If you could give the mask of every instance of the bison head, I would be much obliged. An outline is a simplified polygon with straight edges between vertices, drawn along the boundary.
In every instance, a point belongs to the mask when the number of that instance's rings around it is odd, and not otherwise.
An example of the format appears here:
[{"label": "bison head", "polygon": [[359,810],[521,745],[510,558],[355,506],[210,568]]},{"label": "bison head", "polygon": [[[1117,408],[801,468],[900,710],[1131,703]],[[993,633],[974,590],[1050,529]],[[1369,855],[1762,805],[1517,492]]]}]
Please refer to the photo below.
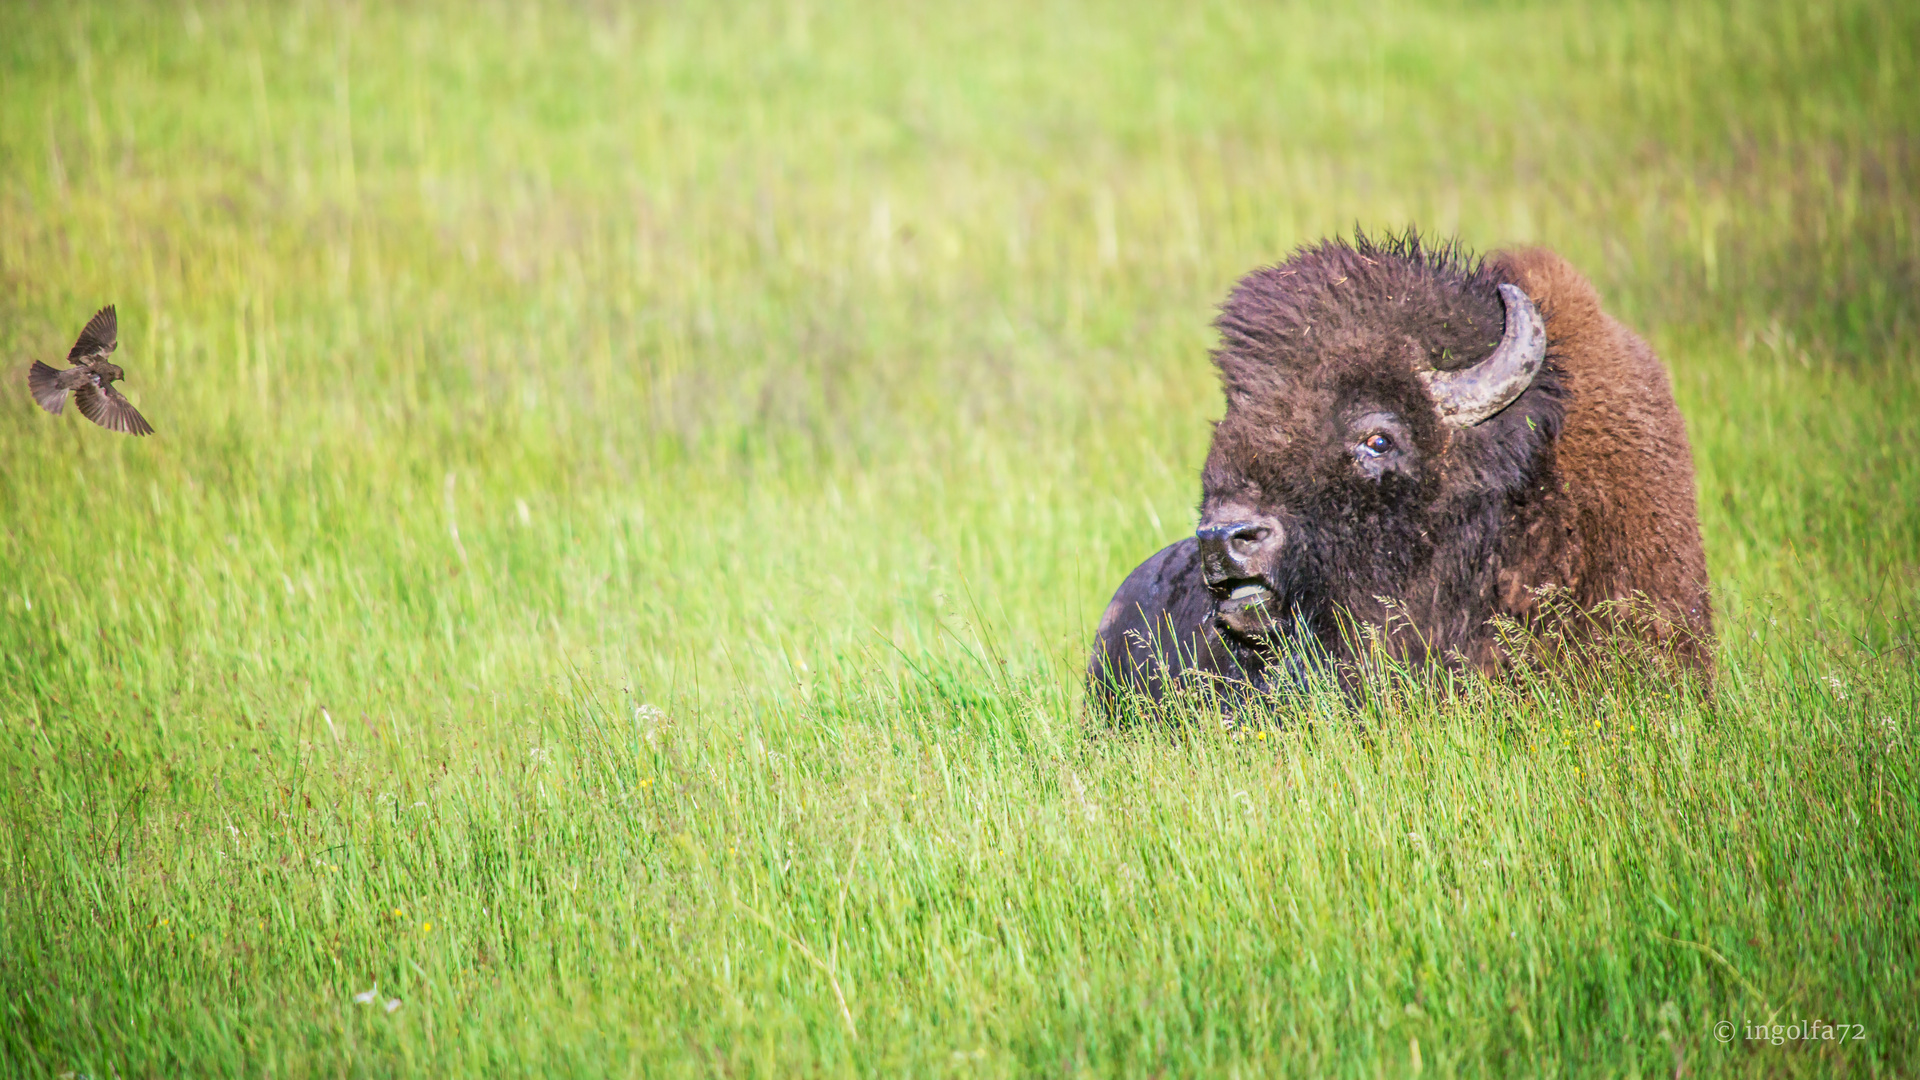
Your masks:
[{"label": "bison head", "polygon": [[1223,631],[1252,643],[1290,634],[1311,637],[1336,656],[1349,650],[1343,618],[1388,624],[1389,606],[1406,614],[1411,650],[1471,637],[1495,609],[1500,548],[1531,525],[1526,504],[1551,497],[1554,443],[1563,418],[1559,370],[1548,350],[1545,320],[1523,291],[1450,246],[1432,247],[1413,236],[1325,243],[1243,278],[1221,309],[1216,360],[1227,399],[1204,470],[1198,539],[1201,571]]}]

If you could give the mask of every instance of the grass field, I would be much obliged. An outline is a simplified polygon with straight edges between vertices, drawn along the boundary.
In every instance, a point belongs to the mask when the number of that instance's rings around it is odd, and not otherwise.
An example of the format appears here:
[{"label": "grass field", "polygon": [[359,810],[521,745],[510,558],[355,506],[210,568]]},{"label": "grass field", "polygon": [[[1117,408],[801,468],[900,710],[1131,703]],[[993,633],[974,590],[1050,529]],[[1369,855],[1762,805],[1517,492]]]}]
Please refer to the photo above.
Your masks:
[{"label": "grass field", "polygon": [[[1914,1075],[1920,1072],[1920,509],[1920,6],[1888,3],[1290,5],[989,3],[920,10],[823,4],[5,4],[0,27],[0,1073],[25,1076],[344,1075]],[[1482,687],[1445,699],[1402,685],[1354,712],[1326,700],[1270,729],[1115,735],[1083,720],[1078,672],[1101,605],[1134,563],[1189,530],[1217,392],[1206,356],[1212,307],[1242,272],[1355,224],[1557,247],[1667,359],[1693,439],[1720,625],[1718,698],[1711,709],[1649,685]],[[138,441],[35,409],[24,379],[106,301],[119,304],[128,392],[159,432]],[[1749,1024],[1859,1025],[1795,1042],[1750,1038]]]}]

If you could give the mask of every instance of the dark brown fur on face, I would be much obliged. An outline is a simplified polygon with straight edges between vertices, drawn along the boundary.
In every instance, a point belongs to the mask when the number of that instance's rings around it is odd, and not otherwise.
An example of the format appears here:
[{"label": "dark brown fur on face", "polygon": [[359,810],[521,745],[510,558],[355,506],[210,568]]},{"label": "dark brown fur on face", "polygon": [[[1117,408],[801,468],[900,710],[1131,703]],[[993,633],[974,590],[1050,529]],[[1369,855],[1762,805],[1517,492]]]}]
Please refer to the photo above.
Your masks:
[{"label": "dark brown fur on face", "polygon": [[[1201,533],[1246,525],[1246,592],[1266,599],[1250,614],[1225,595],[1233,580],[1208,589],[1192,538],[1170,547],[1136,571],[1109,606],[1089,670],[1103,692],[1125,684],[1155,697],[1182,666],[1260,687],[1273,680],[1274,638],[1303,635],[1334,659],[1352,658],[1354,621],[1392,628],[1388,644],[1402,656],[1494,673],[1507,661],[1496,631],[1501,618],[1543,629],[1543,595],[1558,595],[1581,613],[1618,601],[1639,606],[1636,620],[1576,617],[1555,626],[1579,639],[1628,629],[1703,678],[1710,677],[1711,616],[1687,439],[1665,372],[1644,341],[1603,312],[1593,288],[1565,261],[1543,248],[1502,252],[1483,262],[1408,237],[1326,242],[1243,278],[1221,309],[1216,362],[1228,402],[1202,475]],[[1494,350],[1508,318],[1497,287],[1518,285],[1545,319],[1549,348],[1543,365],[1517,399],[1479,423],[1458,427],[1443,421],[1420,372],[1468,369]],[[1150,635],[1188,642],[1174,654],[1138,645]]]}]

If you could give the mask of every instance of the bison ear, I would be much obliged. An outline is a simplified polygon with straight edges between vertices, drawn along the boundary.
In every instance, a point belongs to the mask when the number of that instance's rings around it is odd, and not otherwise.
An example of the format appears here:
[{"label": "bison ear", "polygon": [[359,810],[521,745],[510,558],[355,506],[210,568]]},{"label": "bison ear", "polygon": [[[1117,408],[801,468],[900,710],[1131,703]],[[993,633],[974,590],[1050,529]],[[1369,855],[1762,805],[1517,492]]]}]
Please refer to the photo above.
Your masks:
[{"label": "bison ear", "polygon": [[1501,412],[1530,385],[1543,363],[1546,351],[1545,323],[1527,294],[1514,285],[1503,283],[1497,286],[1507,312],[1502,340],[1491,354],[1474,366],[1458,371],[1425,370],[1417,373],[1428,390],[1443,421],[1456,427],[1474,426]]}]

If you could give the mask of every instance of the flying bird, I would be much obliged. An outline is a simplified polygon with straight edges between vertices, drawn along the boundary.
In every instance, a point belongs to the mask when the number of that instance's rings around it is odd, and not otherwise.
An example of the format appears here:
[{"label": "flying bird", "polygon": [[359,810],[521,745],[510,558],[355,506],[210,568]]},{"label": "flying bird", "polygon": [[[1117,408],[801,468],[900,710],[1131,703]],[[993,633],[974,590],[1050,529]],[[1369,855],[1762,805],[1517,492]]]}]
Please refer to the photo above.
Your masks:
[{"label": "flying bird", "polygon": [[29,373],[29,387],[37,403],[51,414],[60,416],[70,391],[80,412],[91,421],[103,427],[137,436],[152,434],[153,428],[111,383],[124,379],[124,371],[106,358],[117,348],[117,316],[113,304],[101,308],[88,322],[67,356],[70,367],[60,370],[36,360]]}]

